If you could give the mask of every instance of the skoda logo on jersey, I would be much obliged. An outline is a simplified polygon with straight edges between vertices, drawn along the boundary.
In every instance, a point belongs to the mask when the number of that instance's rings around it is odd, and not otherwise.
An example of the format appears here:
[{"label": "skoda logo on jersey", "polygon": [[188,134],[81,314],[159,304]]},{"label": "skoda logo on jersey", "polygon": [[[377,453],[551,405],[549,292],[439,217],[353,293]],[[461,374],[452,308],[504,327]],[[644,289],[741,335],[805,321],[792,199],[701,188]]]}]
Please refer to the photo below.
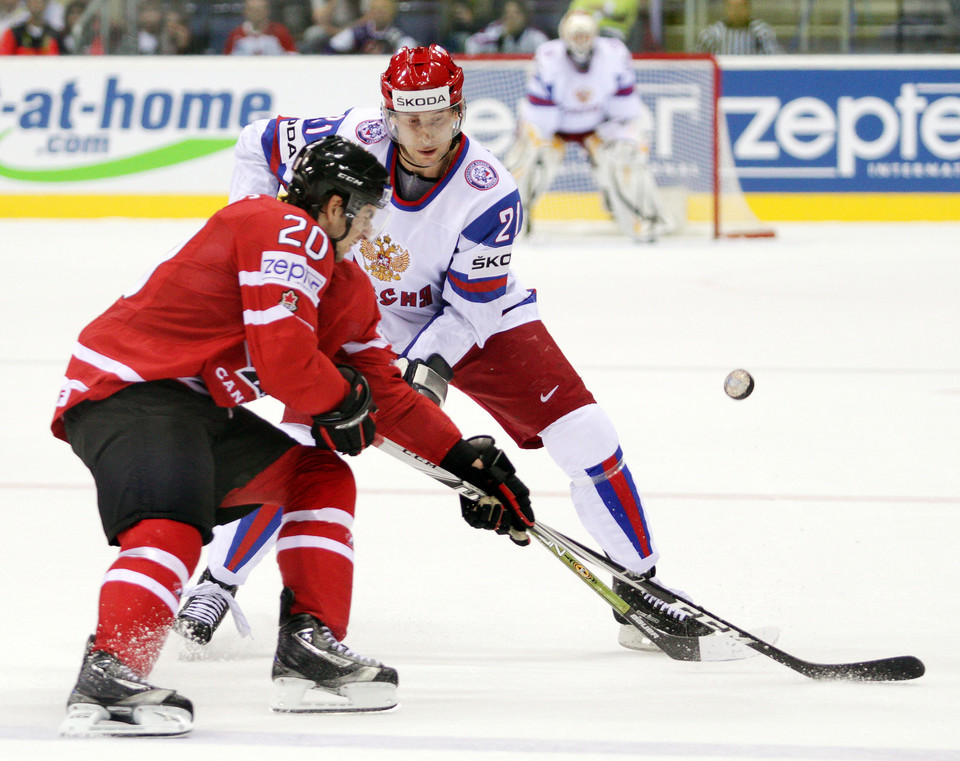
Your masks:
[{"label": "skoda logo on jersey", "polygon": [[385,127],[381,119],[377,119],[361,122],[356,129],[356,136],[363,144],[370,145],[382,141],[387,135]]},{"label": "skoda logo on jersey", "polygon": [[408,91],[392,90],[393,110],[399,112],[423,112],[449,108],[451,104],[448,85],[428,90]]},{"label": "skoda logo on jersey", "polygon": [[472,186],[480,190],[488,190],[496,186],[499,181],[499,177],[497,173],[491,165],[485,161],[481,160],[477,160],[470,163],[465,170],[465,180]]}]

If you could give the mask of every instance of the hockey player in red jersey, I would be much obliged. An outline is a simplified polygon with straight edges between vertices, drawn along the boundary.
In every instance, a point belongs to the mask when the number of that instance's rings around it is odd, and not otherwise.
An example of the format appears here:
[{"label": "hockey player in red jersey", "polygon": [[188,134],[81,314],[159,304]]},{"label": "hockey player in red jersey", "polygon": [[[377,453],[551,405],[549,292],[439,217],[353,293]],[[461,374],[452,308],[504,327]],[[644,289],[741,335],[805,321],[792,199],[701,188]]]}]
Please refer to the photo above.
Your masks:
[{"label": "hockey player in red jersey", "polygon": [[[90,638],[61,732],[67,735],[176,735],[191,730],[194,710],[188,698],[146,682],[176,614],[180,596],[216,523],[232,520],[264,501],[284,505],[278,560],[282,582],[280,631],[273,669],[275,710],[380,710],[396,705],[397,671],[342,645],[349,617],[353,571],[352,526],[356,489],[350,469],[335,452],[355,455],[372,443],[376,428],[405,447],[459,475],[496,498],[483,506],[492,529],[517,532],[532,524],[528,492],[509,467],[492,468],[490,457],[462,439],[453,422],[404,382],[394,364],[395,356],[378,330],[379,315],[367,277],[342,255],[361,238],[373,234],[389,193],[387,172],[363,149],[333,135],[306,147],[295,161],[285,200],[251,195],[223,209],[81,333],[70,360],[52,426],[55,435],[66,440],[95,476],[102,526],[109,542],[121,550],[101,582],[96,633]],[[302,446],[277,427],[239,405],[265,394],[273,395],[309,425],[315,446]]]}]

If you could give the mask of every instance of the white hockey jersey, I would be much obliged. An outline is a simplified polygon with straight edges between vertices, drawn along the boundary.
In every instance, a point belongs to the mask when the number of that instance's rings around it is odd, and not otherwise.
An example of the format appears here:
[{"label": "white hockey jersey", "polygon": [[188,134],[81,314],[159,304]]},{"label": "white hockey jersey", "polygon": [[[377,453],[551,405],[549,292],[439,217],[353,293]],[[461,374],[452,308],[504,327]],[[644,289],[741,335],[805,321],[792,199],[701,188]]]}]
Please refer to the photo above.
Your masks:
[{"label": "white hockey jersey", "polygon": [[[595,131],[606,123],[626,124],[640,117],[641,105],[635,89],[637,79],[629,51],[621,41],[607,37],[597,37],[592,58],[587,71],[579,71],[568,56],[563,40],[553,40],[540,46],[535,55],[533,71],[528,80],[526,100],[521,103],[521,117],[535,126],[545,139],[557,134],[581,134]],[[616,135],[601,135],[605,139],[616,139]]]},{"label": "white hockey jersey", "polygon": [[[464,135],[446,175],[424,196],[412,204],[393,196],[391,215],[376,241],[363,241],[349,253],[364,269],[375,288],[382,317],[381,329],[399,355],[422,360],[437,352],[453,367],[475,343],[481,347],[491,335],[514,325],[536,319],[535,292],[523,289],[509,268],[513,241],[521,227],[522,209],[516,184],[504,167],[490,152]],[[328,134],[338,134],[370,150],[389,171],[395,188],[396,150],[381,119],[379,109],[352,109],[341,116],[309,119],[283,118],[256,121],[243,129],[235,150],[236,161],[231,187],[231,200],[252,193],[276,194],[290,180],[290,164],[303,146]]]}]

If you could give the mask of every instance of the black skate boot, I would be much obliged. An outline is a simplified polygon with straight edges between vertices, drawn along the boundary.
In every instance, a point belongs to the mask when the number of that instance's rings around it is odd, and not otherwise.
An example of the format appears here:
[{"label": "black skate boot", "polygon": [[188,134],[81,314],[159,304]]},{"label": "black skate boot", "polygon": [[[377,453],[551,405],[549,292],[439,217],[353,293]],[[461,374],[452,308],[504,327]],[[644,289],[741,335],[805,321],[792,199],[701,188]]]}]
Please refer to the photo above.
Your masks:
[{"label": "black skate boot", "polygon": [[398,682],[397,671],[374,659],[361,656],[340,643],[323,623],[309,614],[290,614],[294,593],[286,587],[281,596],[281,615],[277,649],[272,672],[275,689],[273,710],[283,712],[366,711],[386,710],[397,705],[396,690]]},{"label": "black skate boot", "polygon": [[60,734],[69,737],[118,736],[173,736],[186,734],[192,729],[193,709],[192,702],[170,689],[158,688],[148,683],[115,656],[104,651],[92,649],[93,641],[91,636],[77,682],[68,700],[67,716],[60,728]]},{"label": "black skate boot", "polygon": [[[698,661],[730,661],[755,657],[759,653],[733,637],[725,636],[697,621],[678,606],[678,595],[689,598],[684,592],[673,592],[659,584],[656,592],[646,592],[637,589],[615,578],[612,589],[637,611],[644,615],[650,625],[667,634],[677,637],[697,638]],[[626,648],[640,651],[659,652],[660,648],[640,630],[615,613],[615,617],[621,625],[618,637],[619,644]],[[764,641],[773,644],[777,641],[780,631],[776,626],[752,627],[752,633]],[[651,579],[655,573],[654,569],[640,579]]]},{"label": "black skate boot", "polygon": [[[695,620],[676,606],[679,598],[666,589],[653,593],[640,590],[615,577],[612,590],[644,617],[651,626],[669,635],[683,637],[703,637],[714,633],[711,629]],[[630,624],[621,615],[614,613],[615,618],[621,625],[618,641],[623,646],[632,649],[648,651],[658,651],[657,646],[639,630]],[[656,574],[653,568],[648,574],[634,577],[640,580],[650,579]]]},{"label": "black skate boot", "polygon": [[234,598],[239,586],[225,584],[213,578],[209,570],[205,570],[198,581],[197,585],[185,593],[186,601],[173,624],[173,630],[193,645],[204,646],[210,642],[214,633],[223,621],[229,609],[237,609]]}]

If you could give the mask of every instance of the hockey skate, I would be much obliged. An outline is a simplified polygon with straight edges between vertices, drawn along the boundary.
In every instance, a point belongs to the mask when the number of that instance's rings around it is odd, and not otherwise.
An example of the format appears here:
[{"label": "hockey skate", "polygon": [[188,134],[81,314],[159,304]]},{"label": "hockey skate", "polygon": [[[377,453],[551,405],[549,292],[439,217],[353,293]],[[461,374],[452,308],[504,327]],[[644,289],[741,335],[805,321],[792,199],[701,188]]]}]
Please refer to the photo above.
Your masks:
[{"label": "hockey skate", "polygon": [[213,578],[209,570],[204,570],[197,584],[183,595],[187,600],[181,609],[173,625],[173,630],[185,639],[192,646],[197,649],[209,644],[215,632],[225,618],[229,609],[233,611],[238,630],[245,637],[249,632],[249,626],[234,598],[239,586],[225,584]]},{"label": "hockey skate", "polygon": [[113,655],[104,651],[92,649],[93,636],[89,641],[77,683],[68,699],[67,716],[60,727],[60,735],[67,737],[131,736],[177,736],[187,734],[192,729],[193,707],[192,702],[170,689],[158,688],[148,683]]},{"label": "hockey skate", "polygon": [[[652,627],[674,636],[700,638],[699,648],[702,661],[740,660],[756,656],[757,652],[737,640],[719,633],[692,618],[683,608],[681,597],[688,597],[684,592],[663,587],[658,595],[634,587],[618,579],[614,579],[613,590],[643,616]],[[620,625],[618,643],[625,648],[646,652],[660,652],[658,646],[639,629],[629,624],[619,614],[614,614]],[[757,637],[771,644],[775,643],[780,631],[775,627],[764,627],[752,631]],[[653,578],[655,571],[637,579]]]},{"label": "hockey skate", "polygon": [[272,672],[275,688],[272,709],[279,712],[353,712],[386,710],[397,706],[396,690],[398,682],[397,671],[373,659],[357,654],[338,641],[324,624],[309,614],[289,615],[294,594],[285,588],[281,600],[282,608],[277,648]]}]

